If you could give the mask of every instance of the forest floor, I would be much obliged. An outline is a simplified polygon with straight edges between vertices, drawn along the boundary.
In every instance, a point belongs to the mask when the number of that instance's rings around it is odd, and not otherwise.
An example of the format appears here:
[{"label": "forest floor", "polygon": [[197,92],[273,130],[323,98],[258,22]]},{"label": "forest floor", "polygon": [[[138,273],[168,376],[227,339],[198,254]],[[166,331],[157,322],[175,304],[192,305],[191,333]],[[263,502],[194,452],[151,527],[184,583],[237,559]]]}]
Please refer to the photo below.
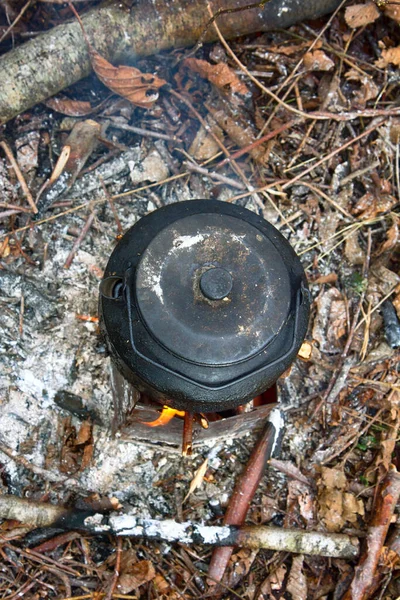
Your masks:
[{"label": "forest floor", "polygon": [[[178,49],[138,61],[137,68],[166,80],[170,85],[145,109],[111,93],[94,74],[0,128],[0,494],[77,509],[119,509],[148,518],[220,524],[238,474],[243,470],[258,435],[251,430],[238,437],[229,434],[197,444],[190,458],[158,440],[155,428],[149,429],[147,442],[128,427],[111,437],[113,402],[109,358],[98,332],[98,288],[108,259],[120,236],[143,216],[163,205],[197,198],[216,199],[239,204],[265,217],[287,238],[304,264],[312,296],[310,324],[301,356],[278,383],[278,399],[287,421],[278,459],[269,465],[249,510],[246,523],[347,534],[361,541],[360,557],[348,559],[236,548],[219,588],[206,584],[212,548],[66,531],[27,532],[31,528],[12,519],[0,521],[0,598],[141,598],[170,600],[213,597],[245,599],[339,600],[400,597],[400,534],[398,529],[400,392],[399,157],[400,115],[398,108],[400,49],[399,12],[395,5],[382,11],[372,4],[341,7],[337,14],[281,30],[202,46],[193,56],[188,49]],[[10,2],[0,1],[0,53],[4,53],[45,29],[72,18],[70,9],[64,4]],[[32,224],[32,197],[42,211]],[[69,147],[75,160],[62,159]]]}]

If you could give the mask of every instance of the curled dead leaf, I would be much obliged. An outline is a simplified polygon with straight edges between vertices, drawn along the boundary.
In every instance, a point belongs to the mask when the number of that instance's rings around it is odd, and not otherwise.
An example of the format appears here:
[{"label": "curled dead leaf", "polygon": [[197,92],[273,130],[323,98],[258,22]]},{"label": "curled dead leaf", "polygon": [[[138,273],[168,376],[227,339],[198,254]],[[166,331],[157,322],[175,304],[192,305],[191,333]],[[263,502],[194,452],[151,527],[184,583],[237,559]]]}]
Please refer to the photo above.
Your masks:
[{"label": "curled dead leaf", "polygon": [[143,73],[137,68],[128,66],[123,66],[115,67],[93,49],[91,47],[90,52],[91,62],[94,70],[98,78],[113,92],[127,99],[134,105],[147,109],[151,108],[159,96],[159,88],[166,84],[166,81],[155,75]]},{"label": "curled dead leaf", "polygon": [[153,564],[148,560],[143,560],[136,562],[136,560],[131,557],[128,550],[123,556],[121,562],[121,574],[117,586],[118,591],[122,594],[128,594],[133,590],[154,579],[156,574]]},{"label": "curled dead leaf", "polygon": [[301,555],[297,556],[293,556],[292,561],[292,566],[289,575],[287,583],[286,590],[291,596],[297,600],[307,600],[308,592],[307,579],[303,570],[304,556]]},{"label": "curled dead leaf", "polygon": [[398,4],[392,3],[394,4],[387,4],[384,8],[385,15],[391,18],[399,23],[400,21],[400,5]]},{"label": "curled dead leaf", "polygon": [[380,68],[386,68],[390,63],[396,66],[400,66],[400,46],[397,47],[385,49],[382,50],[381,57],[376,62],[375,60],[375,65]]},{"label": "curled dead leaf", "polygon": [[358,4],[347,7],[345,11],[345,18],[346,22],[349,27],[354,28],[365,26],[373,22],[379,18],[380,14],[379,10],[374,2],[369,2],[362,4]]},{"label": "curled dead leaf", "polygon": [[378,250],[377,254],[378,256],[395,248],[399,241],[399,230],[398,219],[395,219],[392,225],[389,229],[386,234],[386,240],[382,244]]},{"label": "curled dead leaf", "polygon": [[63,171],[69,159],[71,152],[71,146],[67,143],[62,149],[52,173],[50,178],[48,182],[48,185],[52,184],[59,178]]},{"label": "curled dead leaf", "polygon": [[332,70],[335,66],[333,61],[321,50],[317,50],[306,53],[303,58],[303,62],[304,66],[307,70],[328,71]]},{"label": "curled dead leaf", "polygon": [[187,58],[184,62],[185,66],[192,71],[209,80],[210,82],[223,91],[244,95],[249,93],[248,87],[241,81],[233,70],[225,63],[220,63],[213,65],[204,60],[193,58]]},{"label": "curled dead leaf", "polygon": [[346,491],[347,483],[347,479],[343,471],[338,469],[323,467],[321,471],[321,478],[318,484],[318,506],[319,516],[328,531],[335,532],[340,531],[347,522],[354,524],[357,522],[358,516],[364,516],[364,505],[362,499],[358,499],[354,494]]},{"label": "curled dead leaf", "polygon": [[166,84],[166,81],[153,74],[143,73],[138,68],[127,66],[123,66],[115,67],[96,51],[90,43],[80,18],[72,4],[70,4],[71,9],[74,13],[81,27],[88,48],[92,66],[98,78],[113,92],[127,99],[133,104],[142,108],[151,108],[159,96],[159,88]]},{"label": "curled dead leaf", "polygon": [[92,436],[92,425],[90,421],[83,421],[81,425],[75,441],[75,445],[80,445],[88,443],[91,440]]},{"label": "curled dead leaf", "polygon": [[78,101],[60,97],[54,97],[45,101],[44,104],[49,108],[55,111],[71,117],[77,117],[86,116],[90,114],[93,110],[91,106],[90,102],[84,101]]},{"label": "curled dead leaf", "polygon": [[368,101],[376,98],[379,92],[379,88],[374,81],[373,78],[365,74],[362,74],[355,69],[349,69],[345,75],[346,79],[350,81],[354,81],[360,83],[360,89],[354,92],[354,96],[357,106],[364,108]]},{"label": "curled dead leaf", "polygon": [[72,186],[81,170],[88,159],[97,146],[99,137],[101,132],[101,125],[92,119],[77,122],[72,129],[67,139],[51,176],[49,180],[45,182],[38,194],[36,200],[36,204],[38,211],[38,217],[42,217],[44,213],[58,197]]}]

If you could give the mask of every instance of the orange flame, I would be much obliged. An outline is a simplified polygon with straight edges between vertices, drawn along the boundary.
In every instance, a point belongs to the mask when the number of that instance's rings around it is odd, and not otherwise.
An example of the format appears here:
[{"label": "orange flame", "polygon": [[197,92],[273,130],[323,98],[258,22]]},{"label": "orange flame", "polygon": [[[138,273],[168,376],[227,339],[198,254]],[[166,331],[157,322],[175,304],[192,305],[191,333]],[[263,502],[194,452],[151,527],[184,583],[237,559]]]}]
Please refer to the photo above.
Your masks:
[{"label": "orange flame", "polygon": [[151,422],[141,422],[150,427],[156,427],[165,425],[171,421],[175,416],[184,417],[185,413],[184,411],[180,411],[169,407],[168,406],[164,406],[160,415],[157,419]]}]

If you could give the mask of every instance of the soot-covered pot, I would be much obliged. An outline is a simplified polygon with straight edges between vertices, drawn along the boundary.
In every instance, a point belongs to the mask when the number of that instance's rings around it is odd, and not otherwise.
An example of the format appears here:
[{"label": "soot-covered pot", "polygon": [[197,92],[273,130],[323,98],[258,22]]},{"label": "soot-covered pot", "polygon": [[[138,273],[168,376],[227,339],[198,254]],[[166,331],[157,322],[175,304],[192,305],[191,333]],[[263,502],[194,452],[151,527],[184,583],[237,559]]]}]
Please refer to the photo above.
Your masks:
[{"label": "soot-covered pot", "polygon": [[309,313],[309,296],[304,271],[296,254],[286,239],[268,222],[247,209],[220,201],[192,200],[165,206],[144,217],[123,236],[110,257],[100,289],[100,308],[101,324],[112,358],[120,372],[137,388],[163,404],[192,412],[210,412],[233,408],[245,403],[271,386],[293,361],[306,333]]}]

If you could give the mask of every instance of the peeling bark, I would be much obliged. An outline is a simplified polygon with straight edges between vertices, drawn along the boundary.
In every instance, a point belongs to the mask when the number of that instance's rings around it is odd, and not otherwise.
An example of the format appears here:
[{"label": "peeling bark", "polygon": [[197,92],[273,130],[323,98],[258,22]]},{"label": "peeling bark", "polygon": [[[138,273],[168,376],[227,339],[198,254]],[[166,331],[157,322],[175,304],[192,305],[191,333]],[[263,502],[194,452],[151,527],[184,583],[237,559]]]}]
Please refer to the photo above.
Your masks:
[{"label": "peeling bark", "polygon": [[[88,38],[95,49],[113,63],[134,63],[135,59],[174,47],[190,46],[197,42],[210,18],[206,5],[194,0],[140,0],[131,12],[112,2],[108,3],[85,14],[82,19]],[[0,60],[1,85],[0,90],[0,125],[15,116],[57,93],[90,73],[91,68],[88,50],[78,22],[74,21],[60,25],[4,55]],[[316,17],[332,11],[340,4],[340,0],[271,0],[263,8],[247,10],[239,13],[225,14],[218,18],[218,23],[224,36],[228,38],[259,31],[264,31],[279,27],[287,27],[296,22]],[[213,10],[247,5],[249,0],[213,0]],[[206,39],[210,41],[216,38],[215,30],[210,26]]]}]

